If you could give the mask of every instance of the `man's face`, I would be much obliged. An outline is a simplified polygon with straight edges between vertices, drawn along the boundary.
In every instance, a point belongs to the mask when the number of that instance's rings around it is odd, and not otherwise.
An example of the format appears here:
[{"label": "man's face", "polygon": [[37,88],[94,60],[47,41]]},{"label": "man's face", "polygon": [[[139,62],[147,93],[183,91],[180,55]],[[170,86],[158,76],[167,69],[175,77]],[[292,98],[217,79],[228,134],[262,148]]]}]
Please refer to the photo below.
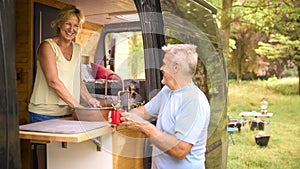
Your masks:
[{"label": "man's face", "polygon": [[168,86],[168,84],[170,85],[172,80],[174,80],[173,76],[174,74],[174,68],[173,70],[174,65],[170,59],[171,55],[172,54],[167,53],[166,52],[163,60],[163,64],[161,68],[160,69],[161,73],[162,71],[163,77],[161,83]]}]

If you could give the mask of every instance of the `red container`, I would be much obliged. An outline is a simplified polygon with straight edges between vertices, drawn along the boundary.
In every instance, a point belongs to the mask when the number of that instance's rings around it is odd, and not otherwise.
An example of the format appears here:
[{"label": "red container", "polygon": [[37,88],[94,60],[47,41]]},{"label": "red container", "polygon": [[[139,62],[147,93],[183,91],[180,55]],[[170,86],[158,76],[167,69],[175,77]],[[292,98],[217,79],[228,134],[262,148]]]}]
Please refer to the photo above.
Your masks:
[{"label": "red container", "polygon": [[111,115],[112,123],[115,124],[120,124],[122,122],[120,118],[121,118],[121,113],[125,111],[123,110],[113,110],[111,111]]}]

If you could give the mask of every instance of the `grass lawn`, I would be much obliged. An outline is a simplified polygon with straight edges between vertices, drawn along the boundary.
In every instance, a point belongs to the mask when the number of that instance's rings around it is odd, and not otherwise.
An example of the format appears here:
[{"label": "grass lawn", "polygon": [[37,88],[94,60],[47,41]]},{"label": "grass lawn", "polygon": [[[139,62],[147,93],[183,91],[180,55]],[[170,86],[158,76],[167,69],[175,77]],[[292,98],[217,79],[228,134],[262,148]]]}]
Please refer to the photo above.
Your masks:
[{"label": "grass lawn", "polygon": [[[267,147],[261,147],[256,145],[254,136],[260,132],[256,130],[254,131],[250,130],[248,122],[243,128],[240,133],[235,132],[234,137],[235,145],[231,144],[229,145],[227,165],[227,169],[248,169],[296,169],[300,168],[300,96],[297,95],[298,89],[298,78],[287,78],[278,80],[273,78],[266,81],[249,81],[238,84],[235,82],[229,82],[228,95],[228,113],[232,119],[241,119],[238,114],[243,111],[251,111],[253,110],[260,111],[260,102],[262,98],[267,98],[268,102],[268,112],[274,113],[271,119],[271,136]],[[268,128],[266,123],[264,129],[265,134],[268,135]]]}]

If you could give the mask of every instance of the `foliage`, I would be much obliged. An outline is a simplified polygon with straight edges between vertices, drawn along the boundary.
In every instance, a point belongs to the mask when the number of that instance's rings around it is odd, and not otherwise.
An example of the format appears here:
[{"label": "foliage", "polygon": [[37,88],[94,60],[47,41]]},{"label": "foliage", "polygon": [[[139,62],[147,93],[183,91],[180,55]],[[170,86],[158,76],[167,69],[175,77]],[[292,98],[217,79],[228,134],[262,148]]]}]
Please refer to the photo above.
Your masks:
[{"label": "foliage", "polygon": [[[245,10],[239,10],[240,16],[243,16],[243,20],[246,25],[254,25],[258,29],[264,32],[270,36],[270,40],[266,43],[260,42],[260,49],[256,50],[258,54],[262,54],[273,60],[279,58],[294,58],[300,50],[299,43],[300,45],[300,3],[292,0],[267,0],[269,1],[261,0],[260,1],[254,0],[247,0],[242,3],[238,4],[241,8],[247,9]],[[292,60],[298,65],[299,65],[298,60]],[[275,40],[278,43],[274,43]]]},{"label": "foliage", "polygon": [[[219,10],[218,19],[220,19],[225,16],[230,17],[231,28],[230,33],[231,40],[229,41],[231,55],[228,59],[229,65],[229,70],[235,72],[237,76],[242,76],[250,72],[256,74],[260,72],[271,71],[274,72],[267,72],[266,76],[271,76],[274,74],[279,77],[282,76],[290,65],[282,65],[291,63],[289,61],[293,62],[296,66],[300,67],[300,51],[299,47],[300,33],[300,1],[288,0],[233,0],[232,5],[230,9],[224,9],[224,4],[228,5],[226,0],[210,1],[211,3],[217,6]],[[265,34],[265,38],[260,39],[255,46],[255,44],[246,46],[249,42],[251,42],[252,36],[245,37],[247,33],[242,31],[248,28],[250,28],[261,35]],[[262,61],[268,64],[270,68],[266,69],[266,65],[254,66],[259,64]],[[285,69],[274,69],[274,67],[280,67],[281,65]],[[255,49],[255,53],[250,54],[252,49]],[[254,38],[252,42],[255,42]]]},{"label": "foliage", "polygon": [[134,35],[129,38],[128,44],[130,48],[129,51],[128,63],[128,67],[130,67],[129,73],[131,74],[132,78],[144,78],[145,76],[144,72],[145,68],[144,58],[143,47],[142,37],[141,32],[135,32],[132,34]]},{"label": "foliage", "polygon": [[[233,20],[238,20],[243,23],[247,25],[253,25],[258,29],[268,34],[279,33],[283,35],[293,36],[296,40],[299,36],[300,31],[299,29],[299,19],[300,11],[299,7],[300,3],[292,0],[260,0],[244,0],[242,1],[238,1],[234,4],[233,13],[234,15]],[[293,33],[294,35],[290,34]]]},{"label": "foliage", "polygon": [[265,41],[266,39],[266,35],[258,30],[251,26],[241,26],[240,23],[234,23],[235,27],[232,28],[231,39],[235,41],[235,46],[232,50],[232,54],[229,61],[230,69],[231,71],[236,73],[238,81],[244,74],[251,73],[255,75],[261,76],[265,76],[268,68],[269,64],[265,59],[261,57],[256,54],[255,50],[258,46],[258,42],[261,41]]},{"label": "foliage", "polygon": [[298,93],[298,87],[297,89],[298,82],[298,78],[286,78],[278,80],[279,79],[273,78],[271,78],[266,81],[266,88],[271,91],[277,94],[288,95],[297,95]]},{"label": "foliage", "polygon": [[267,56],[270,59],[287,58],[293,60],[295,64],[299,65],[300,67],[300,63],[297,59],[298,56],[297,51],[300,51],[300,40],[291,40],[291,37],[289,36],[284,36],[281,34],[275,34],[271,36],[271,40],[267,43],[261,42],[259,42],[259,46],[260,46],[256,51],[258,54]]}]

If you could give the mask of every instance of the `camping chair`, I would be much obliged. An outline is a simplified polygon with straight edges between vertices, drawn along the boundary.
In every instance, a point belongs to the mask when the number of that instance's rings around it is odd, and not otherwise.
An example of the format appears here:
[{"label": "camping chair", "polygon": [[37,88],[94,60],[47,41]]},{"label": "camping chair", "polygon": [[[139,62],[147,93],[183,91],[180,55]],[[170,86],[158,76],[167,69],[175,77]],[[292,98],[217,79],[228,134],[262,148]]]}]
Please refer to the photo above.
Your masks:
[{"label": "camping chair", "polygon": [[234,131],[235,133],[238,129],[234,127],[230,127],[228,126],[227,128],[229,140],[230,142],[229,143],[235,144],[233,136],[234,135]]},{"label": "camping chair", "polygon": [[228,123],[227,127],[228,135],[230,143],[231,143],[235,144],[233,136],[234,136],[234,132],[238,131],[239,132],[241,131],[241,127],[245,125],[244,124],[243,120],[231,120],[229,114],[228,117]]}]

